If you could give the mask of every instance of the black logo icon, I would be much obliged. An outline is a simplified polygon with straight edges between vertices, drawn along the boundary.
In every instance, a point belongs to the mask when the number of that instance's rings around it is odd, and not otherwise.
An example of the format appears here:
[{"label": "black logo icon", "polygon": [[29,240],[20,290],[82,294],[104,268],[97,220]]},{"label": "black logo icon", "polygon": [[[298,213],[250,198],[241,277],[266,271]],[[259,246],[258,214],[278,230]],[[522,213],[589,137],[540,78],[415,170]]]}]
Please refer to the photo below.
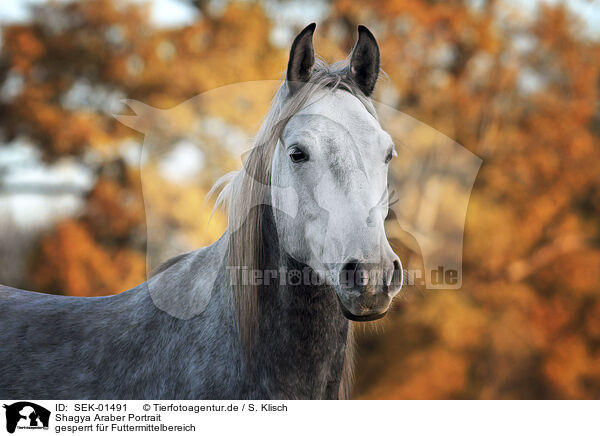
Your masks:
[{"label": "black logo icon", "polygon": [[14,433],[17,426],[20,428],[35,429],[48,428],[50,415],[50,411],[34,403],[28,402],[18,402],[11,405],[6,405],[2,406],[6,409],[6,428],[9,433]]}]

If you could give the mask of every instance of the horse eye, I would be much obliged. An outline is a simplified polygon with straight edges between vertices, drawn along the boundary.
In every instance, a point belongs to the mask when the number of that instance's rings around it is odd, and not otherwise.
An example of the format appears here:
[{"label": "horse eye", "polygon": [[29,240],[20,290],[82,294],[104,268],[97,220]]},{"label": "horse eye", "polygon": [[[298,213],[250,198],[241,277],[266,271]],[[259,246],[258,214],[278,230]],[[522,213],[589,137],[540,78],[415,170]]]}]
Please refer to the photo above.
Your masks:
[{"label": "horse eye", "polygon": [[296,163],[306,161],[308,160],[308,155],[304,152],[301,150],[297,148],[293,148],[290,153],[289,155],[292,162]]},{"label": "horse eye", "polygon": [[385,160],[385,163],[388,164],[391,160],[393,157],[393,152],[390,152],[387,156]]}]

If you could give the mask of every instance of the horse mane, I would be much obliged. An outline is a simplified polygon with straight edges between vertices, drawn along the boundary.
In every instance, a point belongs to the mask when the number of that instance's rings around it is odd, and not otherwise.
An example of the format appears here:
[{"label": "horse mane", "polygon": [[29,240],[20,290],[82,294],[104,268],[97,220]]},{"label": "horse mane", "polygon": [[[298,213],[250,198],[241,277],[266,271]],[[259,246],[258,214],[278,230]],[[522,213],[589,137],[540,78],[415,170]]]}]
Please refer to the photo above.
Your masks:
[{"label": "horse mane", "polygon": [[188,253],[183,253],[170,258],[151,271],[147,278],[154,277],[170,268],[172,266],[176,264],[180,261],[193,254],[190,252],[186,252]]},{"label": "horse mane", "polygon": [[[271,107],[262,124],[240,171],[230,173],[219,179],[211,189],[211,193],[222,187],[214,208],[222,207],[228,209],[228,273],[245,268],[252,270],[262,270],[265,266],[267,251],[265,240],[264,215],[270,203],[271,166],[275,148],[284,129],[290,118],[300,111],[315,94],[326,89],[335,90],[339,89],[349,92],[358,98],[370,114],[377,119],[377,115],[370,98],[365,96],[351,77],[347,60],[330,65],[317,57],[309,81],[290,95],[287,84],[284,80],[274,96]],[[240,336],[245,351],[249,357],[254,342],[258,323],[258,286],[238,281],[232,287],[233,298]],[[350,378],[350,370],[345,368],[346,377]],[[346,360],[351,363],[351,356],[346,356]]]}]

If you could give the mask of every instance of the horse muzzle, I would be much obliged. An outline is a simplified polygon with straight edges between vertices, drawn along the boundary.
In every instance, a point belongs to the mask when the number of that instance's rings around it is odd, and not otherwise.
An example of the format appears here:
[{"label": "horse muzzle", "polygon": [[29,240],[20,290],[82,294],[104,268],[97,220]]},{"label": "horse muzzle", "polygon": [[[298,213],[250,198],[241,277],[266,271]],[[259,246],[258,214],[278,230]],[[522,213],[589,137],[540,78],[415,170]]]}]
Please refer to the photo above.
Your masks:
[{"label": "horse muzzle", "polygon": [[400,260],[396,257],[386,264],[368,264],[352,259],[345,263],[340,270],[338,284],[336,292],[341,309],[345,317],[351,320],[360,322],[377,320],[385,316],[393,298],[400,291],[402,284],[402,268]]}]

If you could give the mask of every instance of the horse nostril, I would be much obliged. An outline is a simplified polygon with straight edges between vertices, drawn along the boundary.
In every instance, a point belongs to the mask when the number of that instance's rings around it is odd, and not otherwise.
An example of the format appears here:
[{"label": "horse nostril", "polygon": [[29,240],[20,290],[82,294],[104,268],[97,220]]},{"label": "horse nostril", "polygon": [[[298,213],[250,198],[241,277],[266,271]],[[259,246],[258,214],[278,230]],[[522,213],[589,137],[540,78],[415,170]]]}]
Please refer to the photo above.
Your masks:
[{"label": "horse nostril", "polygon": [[355,260],[350,260],[352,261],[347,262],[342,269],[343,271],[354,272],[357,270],[359,263],[359,262]]},{"label": "horse nostril", "polygon": [[402,273],[402,269],[400,263],[398,259],[397,259],[393,261],[394,269],[392,279],[392,283],[398,284],[402,284],[402,279],[401,275]]},{"label": "horse nostril", "polygon": [[349,261],[341,268],[339,276],[339,282],[341,286],[348,287],[353,287],[356,283],[356,274],[359,268],[359,264],[358,260],[353,259]]}]

